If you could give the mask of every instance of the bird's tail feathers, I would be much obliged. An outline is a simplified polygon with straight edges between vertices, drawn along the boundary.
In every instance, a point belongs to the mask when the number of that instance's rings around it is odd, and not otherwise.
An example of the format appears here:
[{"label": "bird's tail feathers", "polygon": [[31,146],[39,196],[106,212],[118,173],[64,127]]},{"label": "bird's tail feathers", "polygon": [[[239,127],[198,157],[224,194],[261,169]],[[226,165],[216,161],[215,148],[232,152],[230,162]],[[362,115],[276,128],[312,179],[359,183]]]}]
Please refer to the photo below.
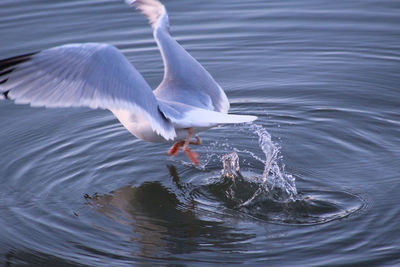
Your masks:
[{"label": "bird's tail feathers", "polygon": [[180,119],[173,118],[169,118],[174,125],[181,128],[197,127],[200,128],[204,127],[204,128],[217,126],[218,125],[230,124],[245,123],[251,122],[257,119],[257,116],[245,115],[228,114],[209,110],[197,108],[186,112],[184,114]]}]

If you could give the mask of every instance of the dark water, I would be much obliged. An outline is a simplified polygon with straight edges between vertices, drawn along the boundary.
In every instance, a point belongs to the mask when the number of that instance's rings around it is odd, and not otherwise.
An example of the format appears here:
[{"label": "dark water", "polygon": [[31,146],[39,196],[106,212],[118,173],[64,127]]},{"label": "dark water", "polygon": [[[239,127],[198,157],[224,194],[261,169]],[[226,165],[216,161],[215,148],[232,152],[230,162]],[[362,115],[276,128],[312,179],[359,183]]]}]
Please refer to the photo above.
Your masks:
[{"label": "dark water", "polygon": [[[173,36],[205,66],[225,90],[231,102],[231,112],[258,115],[257,125],[225,126],[202,133],[204,145],[194,148],[200,154],[201,166],[197,168],[188,163],[185,157],[170,158],[165,155],[169,145],[142,142],[129,134],[108,111],[83,109],[35,109],[5,101],[0,102],[0,260],[6,266],[32,265],[51,266],[199,265],[294,266],[335,266],[339,265],[382,266],[400,265],[400,114],[400,3],[394,0],[380,1],[297,1],[226,0],[214,1],[164,1],[170,16]],[[161,81],[163,69],[159,53],[153,41],[151,30],[143,16],[124,5],[122,1],[55,1],[1,0],[0,5],[0,59],[67,43],[82,42],[107,42],[119,47],[153,87]],[[236,151],[242,170],[222,178],[223,156]]]}]

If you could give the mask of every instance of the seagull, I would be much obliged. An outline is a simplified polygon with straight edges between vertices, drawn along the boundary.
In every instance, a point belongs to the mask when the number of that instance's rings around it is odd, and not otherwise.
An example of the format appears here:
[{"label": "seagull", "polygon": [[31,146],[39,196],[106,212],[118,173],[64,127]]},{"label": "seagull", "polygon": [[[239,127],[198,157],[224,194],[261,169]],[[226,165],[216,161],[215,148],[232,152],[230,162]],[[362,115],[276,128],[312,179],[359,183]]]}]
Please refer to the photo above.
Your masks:
[{"label": "seagull", "polygon": [[221,125],[251,122],[257,119],[257,116],[227,114],[230,106],[227,96],[222,89],[200,63],[191,56],[170,34],[168,14],[164,6],[158,0],[124,0],[128,4],[134,7],[146,16],[153,30],[153,36],[160,50],[164,66],[164,76],[159,86],[153,91],[139,72],[116,47],[109,44],[97,43],[68,44],[10,58],[0,60],[0,98],[15,100],[15,104],[29,104],[33,107],[79,107],[83,106],[110,110],[127,130],[139,139],[151,142],[169,142],[173,143],[167,154],[171,156],[177,156],[181,148],[194,165],[199,165],[198,155],[188,145],[201,145],[201,139],[196,135],[202,131]]}]

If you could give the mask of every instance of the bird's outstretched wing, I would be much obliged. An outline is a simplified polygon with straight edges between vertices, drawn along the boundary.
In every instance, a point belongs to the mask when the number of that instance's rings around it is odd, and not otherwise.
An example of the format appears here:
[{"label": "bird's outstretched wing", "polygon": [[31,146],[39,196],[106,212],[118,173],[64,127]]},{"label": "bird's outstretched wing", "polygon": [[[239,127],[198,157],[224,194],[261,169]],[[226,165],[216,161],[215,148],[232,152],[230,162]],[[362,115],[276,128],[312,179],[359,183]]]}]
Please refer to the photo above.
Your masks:
[{"label": "bird's outstretched wing", "polygon": [[200,108],[226,113],[229,108],[229,102],[224,92],[207,71],[175,40],[171,36],[169,32],[169,22],[168,15],[164,6],[158,0],[125,0],[128,4],[132,5],[141,11],[148,19],[153,29],[154,37],[161,51],[165,69],[164,78],[162,82],[154,92],[157,97],[164,100],[180,102]]},{"label": "bird's outstretched wing", "polygon": [[168,140],[177,136],[172,125],[162,114],[159,109],[158,103],[151,89],[142,76],[115,47],[107,44],[87,43],[89,44],[74,44],[61,46],[22,56],[0,60],[0,92],[4,98],[15,99],[16,103],[28,103],[34,106],[59,107],[86,106],[93,108],[99,108],[117,110],[128,110],[134,113],[139,113],[148,119],[154,131]]}]

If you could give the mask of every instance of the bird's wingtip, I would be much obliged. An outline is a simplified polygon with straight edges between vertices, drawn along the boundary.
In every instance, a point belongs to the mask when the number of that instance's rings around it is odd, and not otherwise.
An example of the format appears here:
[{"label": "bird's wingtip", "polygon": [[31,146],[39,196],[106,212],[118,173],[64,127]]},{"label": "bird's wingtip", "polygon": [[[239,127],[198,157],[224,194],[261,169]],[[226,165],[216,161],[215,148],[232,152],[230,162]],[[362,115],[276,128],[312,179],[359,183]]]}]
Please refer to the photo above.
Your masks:
[{"label": "bird's wingtip", "polygon": [[145,15],[149,21],[153,29],[160,28],[164,29],[168,29],[169,27],[169,21],[167,13],[165,8],[164,5],[157,0],[125,0],[126,3],[131,6],[135,8]]},{"label": "bird's wingtip", "polygon": [[125,0],[125,3],[129,5],[133,5],[135,1],[136,3],[136,0]]},{"label": "bird's wingtip", "polygon": [[258,116],[248,115],[247,115],[249,118],[249,122],[252,122],[258,119]]}]

